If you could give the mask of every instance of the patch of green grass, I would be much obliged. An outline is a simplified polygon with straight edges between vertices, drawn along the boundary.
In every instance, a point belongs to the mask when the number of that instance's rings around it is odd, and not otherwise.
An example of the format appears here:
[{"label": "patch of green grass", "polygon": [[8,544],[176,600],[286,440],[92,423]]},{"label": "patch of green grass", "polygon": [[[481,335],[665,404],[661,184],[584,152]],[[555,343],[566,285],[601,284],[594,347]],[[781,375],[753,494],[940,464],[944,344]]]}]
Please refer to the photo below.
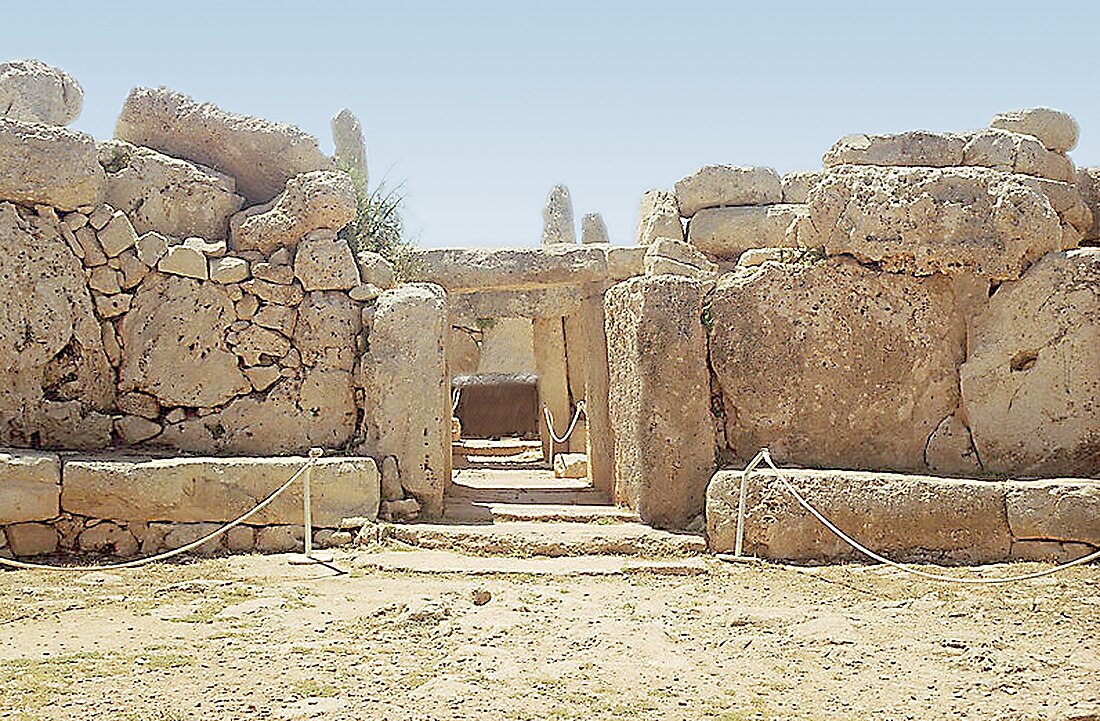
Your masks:
[{"label": "patch of green grass", "polygon": [[291,684],[290,689],[290,693],[297,698],[335,697],[339,695],[339,689],[334,686],[327,684],[323,684],[311,679],[297,681]]}]

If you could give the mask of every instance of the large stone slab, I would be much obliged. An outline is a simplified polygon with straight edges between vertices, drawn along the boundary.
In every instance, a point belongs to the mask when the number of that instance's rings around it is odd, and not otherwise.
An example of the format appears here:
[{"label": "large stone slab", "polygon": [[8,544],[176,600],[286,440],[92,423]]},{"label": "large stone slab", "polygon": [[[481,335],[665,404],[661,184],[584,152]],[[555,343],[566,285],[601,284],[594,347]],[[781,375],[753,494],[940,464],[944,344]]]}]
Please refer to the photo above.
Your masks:
[{"label": "large stone slab", "polygon": [[316,170],[334,169],[334,161],[319,150],[318,141],[296,127],[224,111],[213,104],[196,102],[186,95],[163,88],[155,89],[138,87],[132,90],[126,99],[115,129],[116,138],[214,168],[235,177],[238,191],[251,203],[266,203],[284,190],[287,181],[294,176]]},{"label": "large stone slab", "polygon": [[957,368],[964,358],[966,332],[964,320],[957,308],[951,281],[942,275],[920,278],[871,270],[850,259],[834,258],[811,264],[768,263],[721,278],[708,309],[711,362],[724,405],[726,441],[736,458],[748,460],[762,447],[770,447],[777,461],[815,466],[864,469],[923,470],[925,445],[935,429],[958,406]]},{"label": "large stone slab", "polygon": [[60,126],[66,125],[78,117],[82,109],[83,91],[79,83],[65,71],[37,60],[29,59],[0,63],[0,108],[4,109],[0,117],[26,122]]},{"label": "large stone slab", "polygon": [[607,252],[605,248],[594,246],[579,246],[561,243],[537,248],[498,249],[484,248],[457,248],[417,249],[411,254],[410,263],[415,280],[438,284],[449,292],[485,289],[518,290],[558,285],[575,285],[606,280],[608,276]]},{"label": "large stone slab", "polygon": [[860,134],[847,135],[837,141],[823,157],[823,165],[827,168],[845,164],[884,166],[909,166],[946,167],[962,165],[965,139],[958,135],[917,130],[893,134],[876,135]]},{"label": "large stone slab", "polygon": [[648,245],[658,238],[663,237],[683,240],[684,234],[678,201],[674,193],[660,189],[645,191],[641,199],[636,234],[636,243],[640,246]]},{"label": "large stone slab", "polygon": [[1006,502],[1008,523],[1015,540],[1039,540],[1082,543],[1100,547],[1100,480],[1082,479],[1056,479],[1040,481],[1010,481],[1006,483]]},{"label": "large stone slab", "polygon": [[[785,469],[783,473],[806,500],[839,528],[870,549],[900,561],[927,561],[957,563],[982,563],[1008,560],[1012,539],[1005,514],[1005,491],[1003,483],[850,471]],[[832,561],[864,558],[803,509],[769,468],[752,475],[748,485],[744,553],[776,560],[801,561]],[[722,471],[714,475],[707,489],[707,535],[711,550],[730,553],[735,547],[741,471]]]},{"label": "large stone slab", "polygon": [[1100,248],[1083,248],[1045,256],[1018,281],[1002,284],[972,323],[967,361],[960,369],[963,406],[985,471],[1032,476],[1100,476],[1100,338]]},{"label": "large stone slab", "polygon": [[[131,521],[166,521],[182,523],[230,521],[247,512],[299,471],[306,459],[302,457],[277,458],[193,458],[113,460],[77,459],[64,461],[61,506],[66,512],[95,518]],[[343,518],[357,516],[376,518],[380,499],[380,478],[375,462],[369,458],[335,458],[320,458],[312,471],[311,500],[313,523],[319,527],[337,527]],[[268,506],[247,521],[252,525],[291,524],[302,523],[302,483],[301,479]]]},{"label": "large stone slab", "polygon": [[361,384],[365,391],[363,429],[363,447],[374,457],[396,456],[402,487],[419,502],[426,518],[442,515],[444,489],[450,478],[451,414],[450,381],[446,371],[446,338],[448,330],[448,314],[445,294],[441,287],[415,282],[386,291],[379,297],[369,340],[369,349],[361,359]]},{"label": "large stone slab", "polygon": [[357,207],[354,187],[348,174],[341,171],[317,171],[296,176],[287,181],[285,191],[269,203],[248,208],[230,218],[230,238],[232,247],[239,251],[255,250],[268,255],[281,248],[295,248],[302,239],[314,231],[327,230],[333,233],[340,230],[355,217]]},{"label": "large stone slab", "polygon": [[1005,130],[992,128],[962,135],[966,138],[962,165],[986,167],[1065,182],[1073,182],[1074,165],[1064,154],[1048,150],[1036,139],[1031,136]]},{"label": "large stone slab", "polygon": [[100,160],[107,172],[105,202],[126,213],[135,230],[140,234],[152,231],[175,237],[195,236],[211,240],[225,240],[228,234],[229,218],[241,208],[244,199],[235,193],[236,183],[232,177],[192,163],[120,141],[109,141],[98,146]]},{"label": "large stone slab", "polygon": [[57,455],[32,451],[13,451],[0,452],[0,526],[16,523],[51,520],[59,515],[60,478],[60,461]]},{"label": "large stone slab", "polygon": [[100,204],[105,187],[105,175],[99,163],[94,139],[87,134],[63,128],[0,118],[0,199],[27,205],[41,204],[68,211],[80,207]]},{"label": "large stone slab", "polygon": [[751,166],[707,165],[678,181],[674,188],[681,215],[690,219],[700,209],[727,206],[760,205],[782,203],[782,186],[780,177],[773,168]]},{"label": "large stone slab", "polygon": [[632,279],[616,285],[607,292],[605,300],[609,375],[609,404],[615,455],[615,499],[627,502],[649,524],[682,529],[703,511],[705,488],[715,466],[714,428],[710,408],[710,381],[706,361],[707,335],[701,321],[706,284],[684,277],[664,275]]},{"label": "large stone slab", "polygon": [[1047,148],[1054,151],[1064,153],[1074,149],[1078,143],[1079,127],[1074,118],[1065,112],[1043,107],[1035,107],[996,114],[990,123],[990,127],[1031,135],[1039,140]]},{"label": "large stone slab", "polygon": [[882,168],[871,166],[841,166],[827,171],[810,195],[806,214],[799,219],[793,229],[799,245],[810,247],[824,246],[829,255],[848,254],[866,262],[878,262],[885,270],[918,274],[970,272],[995,280],[1012,280],[1044,254],[1062,249],[1063,235],[1060,220],[1044,193],[1013,175],[982,168]]},{"label": "large stone slab", "polygon": [[736,259],[749,248],[785,246],[787,229],[805,210],[806,206],[801,204],[777,204],[773,205],[718,208],[700,210],[691,219],[688,226],[688,242],[706,253],[725,259]]},{"label": "large stone slab", "polygon": [[[587,296],[583,286],[570,286],[566,285],[518,290],[478,290],[462,293],[448,293],[448,304],[453,316],[467,319],[490,318],[544,318],[564,316],[579,311]],[[640,256],[637,265],[642,265]]]}]

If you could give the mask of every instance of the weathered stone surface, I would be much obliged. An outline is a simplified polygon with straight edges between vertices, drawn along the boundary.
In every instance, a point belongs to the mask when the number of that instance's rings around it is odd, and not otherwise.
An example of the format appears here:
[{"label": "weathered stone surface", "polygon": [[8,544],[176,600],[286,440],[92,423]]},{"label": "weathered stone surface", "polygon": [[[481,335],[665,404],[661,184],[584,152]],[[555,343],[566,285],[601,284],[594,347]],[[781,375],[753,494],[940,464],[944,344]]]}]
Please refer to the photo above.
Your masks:
[{"label": "weathered stone surface", "polygon": [[237,283],[248,279],[251,275],[248,262],[241,258],[230,256],[209,259],[208,274],[210,280],[223,284]]},{"label": "weathered stone surface", "polygon": [[401,483],[406,492],[417,499],[429,518],[442,514],[443,490],[450,477],[450,381],[446,373],[447,303],[443,290],[437,286],[420,283],[403,285],[382,294],[378,300],[368,351],[361,359],[362,385],[366,393],[363,434],[363,447],[374,457],[395,456],[398,461]]},{"label": "weathered stone surface", "polygon": [[158,233],[154,232],[149,232],[142,235],[137,239],[135,247],[138,258],[142,263],[151,268],[156,266],[166,253],[168,246],[167,239]]},{"label": "weathered stone surface", "polygon": [[228,344],[240,358],[244,366],[269,365],[276,362],[290,351],[291,345],[290,340],[278,332],[256,325],[251,325],[244,330],[230,336],[227,340]]},{"label": "weathered stone surface", "polygon": [[114,420],[114,431],[123,442],[128,445],[135,445],[154,438],[161,432],[162,428],[160,424],[138,416],[123,416]]},{"label": "weathered stone surface", "polygon": [[705,488],[714,470],[715,448],[710,409],[710,377],[705,361],[708,336],[701,322],[705,284],[681,277],[656,276],[632,279],[611,287],[605,298],[610,384],[609,402],[615,461],[614,497],[627,503],[649,524],[670,527],[685,527],[703,511]]},{"label": "weathered stone surface", "polygon": [[[571,416],[571,412],[563,318],[540,318],[531,322],[532,338],[533,366],[537,373],[539,433],[542,441],[543,457],[552,462],[550,429],[541,408],[548,408],[554,422],[554,433],[560,437],[565,433]],[[482,360],[484,364],[486,345],[483,341]],[[559,445],[560,450],[566,450]]]},{"label": "weathered stone surface", "polygon": [[[464,293],[448,293],[448,303],[454,317],[475,319],[480,318],[504,318],[509,317],[536,318],[565,316],[578,311],[588,295],[583,287],[563,285],[521,290],[481,290]],[[640,275],[645,269],[641,269],[631,275]],[[641,266],[642,258],[638,257],[637,264]]]},{"label": "weathered stone surface", "polygon": [[297,322],[298,311],[294,308],[272,304],[266,304],[256,312],[251,321],[258,326],[276,331],[288,337],[292,336]]},{"label": "weathered stone surface", "polygon": [[676,183],[675,190],[681,216],[690,218],[700,209],[728,206],[761,205],[780,203],[782,199],[782,187],[780,178],[774,169],[754,166],[707,165]]},{"label": "weathered stone surface", "polygon": [[347,241],[337,238],[322,238],[312,239],[308,238],[301,241],[294,258],[294,273],[301,283],[305,291],[324,290],[350,290],[361,283],[358,266]]},{"label": "weathered stone surface", "polygon": [[679,205],[675,194],[666,190],[654,189],[645,192],[641,198],[636,236],[636,241],[639,246],[647,245],[660,236],[683,240],[684,234]]},{"label": "weathered stone surface", "polygon": [[379,254],[369,251],[361,250],[356,253],[355,258],[362,282],[373,285],[384,290],[396,286],[394,265]]},{"label": "weathered stone surface", "polygon": [[97,232],[97,239],[108,258],[114,258],[118,256],[124,251],[134,246],[137,239],[137,235],[134,228],[126,214],[121,211],[117,211],[111,214],[110,219],[104,227]]},{"label": "weathered stone surface", "polygon": [[38,437],[40,445],[45,448],[60,449],[95,450],[106,448],[111,444],[112,424],[112,417],[89,409],[86,405],[78,401],[45,401],[39,419]]},{"label": "weathered stone surface", "polygon": [[803,204],[807,202],[810,189],[820,180],[821,171],[804,171],[784,174],[781,179],[783,193],[782,204]]},{"label": "weathered stone surface", "polygon": [[1073,182],[1074,166],[1065,155],[1048,150],[1038,141],[1030,136],[999,129],[989,129],[963,135],[967,140],[961,165],[986,167],[1065,182]]},{"label": "weathered stone surface", "polygon": [[182,244],[169,246],[165,254],[157,264],[157,269],[162,273],[200,280],[207,280],[209,271],[207,257],[194,247]]},{"label": "weathered stone surface", "polygon": [[[183,458],[125,461],[115,461],[74,459],[65,462],[61,505],[67,512],[92,517],[133,521],[214,522],[230,521],[249,510],[298,471],[306,458]],[[376,517],[379,500],[379,475],[375,462],[369,458],[330,457],[318,460],[313,471],[311,490],[313,521],[317,526],[338,526],[342,518],[351,516]],[[298,482],[249,520],[259,525],[302,522],[302,484]]]},{"label": "weathered stone surface", "polygon": [[114,399],[112,372],[103,348],[101,328],[96,318],[82,267],[63,239],[56,225],[7,203],[0,203],[0,278],[4,278],[3,299],[0,310],[0,443],[26,445],[42,428],[45,397],[61,401],[76,400],[93,409],[106,410]]},{"label": "weathered stone surface", "polygon": [[438,284],[449,292],[485,289],[507,289],[516,290],[557,285],[578,285],[606,280],[608,276],[607,253],[605,249],[597,246],[571,246],[564,243],[537,248],[498,249],[484,248],[459,248],[417,249],[412,252],[411,263],[416,280]]},{"label": "weathered stone surface", "polygon": [[589,213],[582,216],[581,230],[582,228],[581,241],[582,244],[610,244],[607,226],[600,213]]},{"label": "weathered stone surface", "polygon": [[294,332],[294,344],[300,353],[304,366],[352,371],[355,363],[356,339],[361,327],[359,309],[345,294],[333,292],[314,292],[309,294],[298,310],[298,320]]},{"label": "weathered stone surface", "polygon": [[866,166],[843,166],[827,171],[810,196],[806,215],[799,218],[793,230],[799,245],[810,247],[824,246],[829,254],[850,254],[866,262],[879,262],[885,270],[908,272],[923,275],[938,272],[971,272],[996,280],[1012,280],[1042,255],[1062,248],[1063,235],[1059,219],[1045,195],[1014,176],[982,168],[882,168]]},{"label": "weathered stone surface", "polygon": [[209,103],[198,104],[187,96],[167,89],[134,88],[126,99],[115,129],[115,137],[139,146],[145,146],[169,155],[218,169],[232,176],[237,181],[237,190],[252,203],[265,203],[282,192],[288,180],[302,173],[333,168],[334,162],[321,152],[316,140],[295,127],[248,116],[229,113]]},{"label": "weathered stone surface", "polygon": [[1015,540],[1039,540],[1084,543],[1100,547],[1100,480],[1074,479],[1058,479],[1041,481],[1007,481],[1006,486],[1006,502],[1008,523]]},{"label": "weathered stone surface", "polygon": [[[634,246],[616,246],[607,248],[608,272],[611,282],[615,282],[644,274],[645,270],[644,259],[649,245],[640,245]],[[670,237],[677,240],[677,236],[659,236],[663,237]],[[648,242],[652,243],[657,238],[653,238]]]},{"label": "weathered stone surface", "polygon": [[255,262],[252,267],[252,273],[257,279],[280,285],[291,285],[294,281],[294,271],[291,266],[266,262]]},{"label": "weathered stone surface", "polygon": [[1043,107],[1036,107],[997,114],[990,123],[990,127],[1026,134],[1037,138],[1048,149],[1062,153],[1068,152],[1076,147],[1080,129],[1074,118],[1065,112]]},{"label": "weathered stone surface", "polygon": [[60,481],[60,461],[56,455],[42,452],[14,450],[0,453],[0,526],[16,523],[50,520],[59,514]]},{"label": "weathered stone surface", "polygon": [[255,544],[255,551],[263,553],[285,553],[294,551],[304,548],[304,529],[301,525],[289,526],[266,526],[257,530]]},{"label": "weathered stone surface", "polygon": [[87,134],[58,127],[27,123],[0,118],[0,199],[27,205],[43,204],[61,210],[74,210],[83,206],[97,205],[102,201],[105,188],[105,175],[98,162],[94,139]]},{"label": "weathered stone surface", "polygon": [[541,245],[564,244],[576,244],[576,236],[573,209],[570,194],[567,187],[559,184],[553,187],[550,192],[543,210],[544,227],[541,241]]},{"label": "weathered stone surface", "polygon": [[82,109],[83,91],[79,83],[65,71],[34,59],[0,62],[0,108],[5,108],[0,117],[30,123],[61,126],[66,125],[78,117]]},{"label": "weathered stone surface", "polygon": [[227,237],[229,218],[241,209],[244,199],[235,193],[236,183],[232,177],[195,164],[121,141],[108,141],[99,145],[99,158],[107,173],[105,201],[112,206],[125,212],[139,234],[154,231],[176,237],[198,236],[206,238],[223,240]]},{"label": "weathered stone surface", "polygon": [[360,121],[351,110],[344,108],[337,113],[331,120],[331,131],[334,144],[334,155],[337,163],[353,172],[365,188],[368,183],[368,168],[365,142]]},{"label": "weathered stone surface", "polygon": [[559,453],[555,455],[553,466],[554,476],[558,478],[585,478],[587,475],[587,456],[583,453]]},{"label": "weathered stone surface", "polygon": [[[536,368],[535,345],[533,326],[535,321],[524,318],[497,318],[484,325],[482,332],[477,373],[484,374],[520,374],[534,372]],[[536,319],[541,321],[555,319]],[[556,319],[560,326],[560,317]]]},{"label": "weathered stone surface", "polygon": [[119,326],[123,355],[119,376],[120,391],[139,390],[157,398],[163,406],[215,407],[252,388],[239,368],[236,357],[226,348],[224,340],[228,327],[235,319],[233,304],[221,286],[172,277],[161,277],[146,281],[135,297],[131,309]]},{"label": "weathered stone surface", "polygon": [[86,529],[80,533],[78,540],[78,546],[81,551],[87,552],[108,553],[122,557],[129,557],[137,554],[139,545],[133,534],[115,523],[108,521],[103,521]]},{"label": "weathered stone surface", "polygon": [[[248,293],[257,297],[264,302],[290,306],[297,306],[304,297],[304,292],[298,282],[288,285],[274,283],[253,278],[240,284],[241,288]],[[259,264],[254,264],[253,269]]]},{"label": "weathered stone surface", "polygon": [[882,166],[904,166],[949,167],[962,165],[965,139],[958,135],[917,130],[894,134],[878,135],[855,134],[842,137],[823,157],[823,164],[826,168],[846,164]]},{"label": "weathered stone surface", "polygon": [[658,238],[648,247],[644,260],[644,264],[646,275],[670,274],[702,279],[712,277],[717,274],[718,267],[693,246],[683,241],[669,238]]},{"label": "weathered stone surface", "polygon": [[1022,182],[1040,191],[1045,195],[1061,221],[1063,232],[1062,247],[1067,249],[1075,246],[1091,230],[1093,223],[1092,212],[1084,200],[1081,192],[1076,185],[1042,178],[1021,178]]},{"label": "weathered stone surface", "polygon": [[[1012,540],[1005,514],[1005,491],[1002,483],[851,471],[790,469],[782,471],[808,502],[854,539],[876,551],[901,561],[945,561],[955,563],[981,563],[1007,560]],[[858,558],[858,554],[802,508],[769,468],[750,477],[746,502],[744,553],[771,559],[797,561],[832,561]],[[721,552],[734,551],[741,472],[720,471],[707,487],[707,536],[710,549]]]},{"label": "weathered stone surface", "polygon": [[452,326],[450,337],[448,343],[448,358],[447,362],[448,370],[452,377],[459,375],[472,375],[477,373],[479,358],[479,346],[472,333],[466,329]]},{"label": "weathered stone surface", "polygon": [[969,430],[959,413],[955,413],[943,419],[929,438],[925,450],[925,464],[930,471],[942,475],[967,477],[977,475],[983,471]]},{"label": "weathered stone surface", "polygon": [[1076,184],[1084,203],[1091,213],[1092,223],[1084,232],[1083,240],[1089,244],[1095,245],[1100,238],[1100,167],[1092,167],[1090,168],[1079,168],[1076,173]]},{"label": "weathered stone surface", "polygon": [[777,204],[765,206],[735,207],[707,209],[701,210],[694,215],[688,224],[688,242],[701,250],[714,256],[729,259],[736,259],[747,249],[752,248],[785,245],[788,229],[795,220],[806,212],[806,205]]},{"label": "weathered stone surface", "polygon": [[825,467],[923,471],[925,446],[931,432],[958,406],[957,369],[964,356],[966,331],[949,279],[941,275],[921,278],[877,272],[846,258],[832,258],[813,264],[784,265],[771,263],[719,279],[710,308],[710,361],[722,395],[727,443],[737,458],[748,460],[762,447],[770,447],[777,461]]},{"label": "weathered stone surface", "polygon": [[1100,249],[1083,248],[1045,256],[1018,281],[1002,284],[972,323],[967,360],[960,369],[963,405],[985,471],[1033,476],[1071,475],[1100,476],[1100,330]]},{"label": "weathered stone surface", "polygon": [[737,269],[750,268],[759,266],[766,262],[776,262],[780,263],[797,262],[803,250],[798,248],[788,247],[768,247],[764,248],[752,248],[745,250],[738,258]]},{"label": "weathered stone surface", "polygon": [[357,209],[354,188],[348,175],[341,171],[317,171],[296,176],[287,181],[285,192],[269,203],[248,208],[230,218],[230,236],[233,247],[238,251],[255,250],[268,255],[280,248],[294,248],[300,240],[312,232],[324,229],[338,231],[354,218]]},{"label": "weathered stone surface", "polygon": [[17,557],[27,557],[47,555],[54,553],[58,547],[58,535],[55,529],[49,525],[38,523],[21,523],[10,525],[5,529],[9,547],[13,555]]},{"label": "weathered stone surface", "polygon": [[381,489],[383,501],[393,501],[402,499],[404,496],[404,491],[401,485],[400,477],[397,459],[395,456],[387,456],[382,460],[381,473]]}]

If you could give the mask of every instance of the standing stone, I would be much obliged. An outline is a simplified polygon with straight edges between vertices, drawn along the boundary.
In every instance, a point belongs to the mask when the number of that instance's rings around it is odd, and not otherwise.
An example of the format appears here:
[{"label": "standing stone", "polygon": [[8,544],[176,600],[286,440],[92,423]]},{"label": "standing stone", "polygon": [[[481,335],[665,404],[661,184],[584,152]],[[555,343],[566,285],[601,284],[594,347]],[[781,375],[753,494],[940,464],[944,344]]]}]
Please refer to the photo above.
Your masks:
[{"label": "standing stone", "polygon": [[[580,314],[575,313],[564,317],[564,323],[566,350],[566,363],[570,398],[574,406],[585,398],[587,394],[584,359],[586,351],[585,346],[584,328]],[[569,442],[569,452],[584,453],[586,449],[586,429],[587,423],[583,413]]]},{"label": "standing stone", "polygon": [[345,108],[338,112],[331,120],[331,128],[336,160],[339,165],[348,169],[354,174],[356,182],[361,182],[363,188],[368,185],[368,170],[365,143],[360,122],[351,110]]},{"label": "standing stone", "polygon": [[79,83],[68,73],[37,60],[24,60],[0,63],[0,117],[31,123],[61,126],[66,125],[78,117],[82,109],[83,91]]},{"label": "standing stone", "polygon": [[605,223],[600,213],[589,213],[582,216],[582,231],[581,240],[582,244],[609,244],[610,242],[608,231]]},{"label": "standing stone", "polygon": [[610,408],[615,450],[615,496],[624,499],[649,524],[682,529],[704,511],[705,490],[715,467],[715,436],[710,410],[710,377],[706,362],[707,334],[701,320],[706,285],[701,282],[671,275],[630,279],[611,288],[606,295],[608,350],[610,364]]},{"label": "standing stone", "polygon": [[684,239],[684,233],[679,206],[676,194],[665,190],[655,189],[645,192],[641,200],[636,237],[636,241],[639,246],[648,245],[658,238],[665,237],[680,240]]},{"label": "standing stone", "polygon": [[573,207],[568,187],[559,184],[553,187],[548,196],[543,212],[544,226],[541,245],[564,244],[576,244]]},{"label": "standing stone", "polygon": [[438,517],[443,511],[443,493],[451,474],[450,381],[446,373],[447,304],[445,292],[436,285],[415,283],[388,290],[379,297],[370,337],[370,348],[361,359],[362,387],[366,390],[362,449],[374,457],[396,456],[403,490],[418,500],[426,517]]},{"label": "standing stone", "polygon": [[606,333],[604,295],[607,286],[601,284],[590,284],[585,287],[587,297],[580,309],[580,320],[583,330],[583,358],[586,387],[586,450],[588,457],[588,478],[593,488],[609,493],[613,492],[615,468],[615,455],[609,411],[609,382],[608,342]]},{"label": "standing stone", "polygon": [[[562,317],[533,320],[535,366],[538,376],[539,409],[539,427],[544,457],[552,463],[549,452],[551,439],[543,410],[544,406],[550,409],[554,423],[554,433],[560,438],[566,432],[571,416],[570,410],[565,340]],[[555,453],[566,450],[563,444],[555,443]]]}]

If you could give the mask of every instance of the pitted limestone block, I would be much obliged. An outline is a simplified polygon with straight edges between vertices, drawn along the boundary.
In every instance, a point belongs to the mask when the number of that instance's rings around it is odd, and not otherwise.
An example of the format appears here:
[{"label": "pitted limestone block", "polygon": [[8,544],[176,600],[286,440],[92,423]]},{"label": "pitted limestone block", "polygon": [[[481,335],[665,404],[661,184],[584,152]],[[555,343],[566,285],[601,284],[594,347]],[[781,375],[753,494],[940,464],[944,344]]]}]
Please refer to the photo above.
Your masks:
[{"label": "pitted limestone block", "polygon": [[971,324],[966,362],[959,368],[963,405],[985,471],[1033,476],[1100,476],[1100,357],[1100,248],[1082,248],[1045,256],[1017,281],[1002,284]]},{"label": "pitted limestone block", "polygon": [[438,284],[450,293],[483,289],[518,290],[560,285],[581,285],[585,283],[606,281],[608,277],[607,251],[601,247],[558,244],[536,248],[498,249],[484,248],[465,248],[417,249],[412,252],[410,262],[416,280]]},{"label": "pitted limestone block", "polygon": [[797,218],[805,214],[807,205],[776,204],[775,205],[719,208],[701,210],[694,215],[688,224],[688,242],[703,251],[714,256],[727,259],[737,259],[746,249],[764,246],[782,246],[787,243],[787,230]]},{"label": "pitted limestone block", "polygon": [[[68,512],[94,518],[122,519],[130,521],[229,522],[250,509],[294,475],[307,459],[301,457],[279,458],[186,458],[114,461],[89,459],[65,460],[61,506]],[[369,458],[325,457],[317,461],[312,474],[311,495],[313,521],[319,526],[337,526],[343,518],[353,516],[376,517],[379,500],[379,475],[375,462]],[[301,522],[302,515],[302,485],[299,481],[249,521],[258,525]]]},{"label": "pitted limestone block", "polygon": [[60,461],[57,455],[42,452],[14,450],[0,453],[0,526],[17,523],[50,520],[59,515],[60,481]]},{"label": "pitted limestone block", "polygon": [[680,240],[668,238],[658,238],[648,247],[644,259],[645,274],[650,276],[663,274],[678,275],[702,279],[715,277],[719,268],[692,245]]},{"label": "pitted limestone block", "polygon": [[873,271],[848,258],[831,258],[815,263],[783,264],[769,263],[720,278],[707,312],[711,323],[710,360],[722,398],[727,442],[736,457],[747,461],[762,447],[770,447],[778,459],[809,466],[924,471],[926,441],[943,419],[960,404],[956,370],[965,356],[966,328],[949,278],[939,275],[923,278]]},{"label": "pitted limestone block", "polygon": [[1074,165],[1064,154],[1048,150],[1037,140],[1031,136],[998,129],[988,129],[961,135],[967,140],[961,165],[968,166],[979,166],[1071,183],[1074,178]]},{"label": "pitted limestone block", "polygon": [[361,281],[359,270],[347,241],[337,238],[307,238],[301,240],[294,261],[294,273],[301,283],[305,291],[330,290],[349,290],[359,285]]},{"label": "pitted limestone block", "polygon": [[1065,112],[1043,107],[1036,107],[997,114],[990,123],[990,127],[1002,129],[1033,136],[1039,140],[1048,149],[1062,153],[1068,152],[1076,147],[1080,129],[1074,118]]},{"label": "pitted limestone block", "polygon": [[948,167],[962,165],[965,140],[959,135],[918,130],[893,134],[877,135],[855,134],[846,136],[837,141],[822,159],[825,168],[848,164],[882,166],[903,166]]},{"label": "pitted limestone block", "polygon": [[82,109],[83,91],[79,83],[65,71],[34,59],[0,63],[0,107],[5,109],[0,117],[31,123],[61,126],[66,125],[78,117]]},{"label": "pitted limestone block", "polygon": [[1100,480],[1086,479],[1055,479],[1039,481],[1007,481],[1006,486],[1006,499],[1008,523],[1015,540],[1041,540],[1082,543],[1100,547]]},{"label": "pitted limestone block", "polygon": [[[1005,513],[1005,487],[1003,483],[853,471],[784,469],[783,473],[807,501],[849,535],[864,545],[897,560],[921,562],[984,563],[1008,560],[1012,539]],[[750,477],[746,501],[744,554],[777,560],[796,561],[835,561],[862,557],[803,509],[769,468]],[[733,552],[735,545],[741,471],[719,471],[708,484],[706,505],[708,546],[716,552]]]},{"label": "pitted limestone block", "polygon": [[329,368],[350,371],[354,368],[356,357],[356,339],[361,327],[361,317],[358,307],[343,293],[329,291],[309,293],[303,303],[299,306],[298,319],[293,336],[294,344],[301,354],[303,363],[310,367]]},{"label": "pitted limestone block", "polygon": [[1084,232],[1084,240],[1087,244],[1096,245],[1100,238],[1100,168],[1092,167],[1088,168],[1079,168],[1076,173],[1076,186],[1086,206],[1090,211],[1092,218],[1092,223]]},{"label": "pitted limestone block", "polygon": [[636,235],[636,243],[640,246],[647,245],[660,236],[683,240],[684,234],[679,205],[675,193],[659,189],[645,191],[641,200]]},{"label": "pitted limestone block", "polygon": [[707,165],[676,183],[675,190],[681,216],[689,218],[701,209],[728,206],[761,205],[780,203],[782,199],[782,184],[779,176],[773,168],[751,166]]},{"label": "pitted limestone block", "polygon": [[104,172],[98,161],[94,139],[87,134],[58,127],[20,122],[15,120],[0,118],[0,199],[30,206],[41,204],[68,211],[85,206],[98,205],[103,199],[106,181]]},{"label": "pitted limestone block", "polygon": [[331,132],[334,144],[334,156],[339,166],[347,168],[355,174],[365,188],[368,183],[368,169],[365,142],[360,121],[350,109],[344,108],[337,113],[331,120]]},{"label": "pitted limestone block", "polygon": [[334,161],[319,150],[317,140],[293,126],[227,112],[209,103],[197,103],[187,96],[167,89],[134,88],[126,99],[115,129],[115,137],[139,146],[145,146],[166,154],[218,169],[236,179],[238,192],[252,203],[265,203],[284,191],[288,180],[305,172],[334,169]]},{"label": "pitted limestone block", "polygon": [[369,251],[361,250],[356,253],[355,257],[362,283],[373,285],[384,290],[396,286],[394,265],[380,254]]},{"label": "pitted limestone block", "polygon": [[298,175],[287,181],[285,191],[268,203],[247,208],[230,218],[230,238],[233,248],[239,251],[256,250],[268,256],[281,248],[295,248],[304,237],[317,230],[339,231],[355,217],[357,207],[354,187],[349,176],[341,171],[316,171]]},{"label": "pitted limestone block", "polygon": [[705,283],[677,276],[649,276],[626,281],[610,288],[605,297],[607,344],[610,366],[609,403],[615,462],[614,497],[635,509],[648,524],[682,529],[703,512],[705,487],[714,470],[715,438],[710,409],[710,375],[705,361],[708,337],[702,322]]},{"label": "pitted limestone block", "polygon": [[543,210],[544,227],[541,241],[541,245],[562,244],[576,244],[576,238],[572,202],[568,188],[563,185],[556,185],[551,189]]},{"label": "pitted limestone block", "polygon": [[810,189],[820,180],[821,171],[804,171],[784,174],[781,178],[783,191],[782,204],[803,204],[807,202]]},{"label": "pitted limestone block", "polygon": [[[607,248],[608,270],[611,282],[615,282],[645,274],[645,256],[649,245],[640,244],[635,246],[613,246]],[[657,236],[661,237],[670,237],[676,240],[677,236]],[[649,240],[650,244],[658,238],[654,237]],[[682,238],[682,233],[678,237]]]},{"label": "pitted limestone block", "polygon": [[796,221],[792,231],[799,245],[810,247],[824,246],[829,255],[849,254],[864,262],[879,262],[884,270],[917,274],[972,272],[994,280],[1012,280],[1044,254],[1062,249],[1063,233],[1059,218],[1045,195],[1014,175],[983,168],[886,168],[848,165],[830,169],[810,194],[807,212]]},{"label": "pitted limestone block", "polygon": [[5,530],[10,551],[17,557],[41,556],[51,554],[57,551],[59,539],[57,531],[51,526],[43,523],[21,523],[8,526]]}]

